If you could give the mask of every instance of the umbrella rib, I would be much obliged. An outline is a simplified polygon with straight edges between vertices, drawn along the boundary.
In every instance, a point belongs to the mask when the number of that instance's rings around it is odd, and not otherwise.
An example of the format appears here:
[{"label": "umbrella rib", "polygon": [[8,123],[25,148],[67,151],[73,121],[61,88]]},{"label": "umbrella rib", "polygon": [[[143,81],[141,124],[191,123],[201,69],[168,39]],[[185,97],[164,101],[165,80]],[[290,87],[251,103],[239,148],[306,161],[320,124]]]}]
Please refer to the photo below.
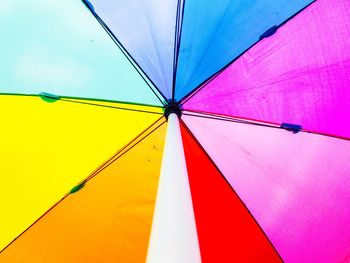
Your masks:
[{"label": "umbrella rib", "polygon": [[185,0],[183,0],[182,6],[182,10],[181,7],[181,0],[178,0],[177,14],[176,21],[175,40],[174,52],[173,71],[172,93],[172,100],[174,103],[175,95],[175,89],[177,72],[178,60],[181,42],[182,30],[183,21],[185,5]]},{"label": "umbrella rib", "polygon": [[[160,108],[164,108],[163,106],[137,102],[124,101],[120,100],[115,100],[98,98],[84,97],[67,96],[61,95],[63,96],[57,95],[61,98],[66,99],[80,100],[89,101],[108,102],[122,104],[140,106],[151,107]],[[20,94],[13,94],[16,95],[22,95]],[[34,94],[34,96],[38,96],[36,95]],[[0,94],[1,96],[1,92]]]},{"label": "umbrella rib", "polygon": [[[164,109],[164,106],[148,104],[144,103],[126,101],[118,100],[113,100],[100,98],[84,97],[72,96],[68,96],[56,94],[51,94],[57,96],[60,100],[64,99],[77,100],[91,101],[100,102],[114,103],[130,105],[138,106],[151,107]],[[40,94],[36,94],[20,93],[0,92],[0,96],[28,96],[39,97],[42,95]]]},{"label": "umbrella rib", "polygon": [[180,7],[179,2],[182,0],[178,0],[177,3],[177,10],[176,15],[175,30],[174,43],[173,60],[173,71],[172,88],[171,101],[174,101],[174,95],[175,77],[176,71],[177,57],[176,59],[177,54],[178,36],[179,17],[179,9]]},{"label": "umbrella rib", "polygon": [[[264,121],[261,120],[251,119],[235,116],[221,115],[217,115],[212,113],[197,111],[189,110],[185,110],[182,115],[186,115],[195,117],[211,119],[225,121],[238,123],[259,126],[271,128],[282,129],[281,124]],[[323,136],[329,137],[342,140],[350,141],[350,138],[333,134],[330,134],[311,130],[305,129],[303,128],[300,132],[308,133]]]},{"label": "umbrella rib", "polygon": [[[122,156],[125,154],[142,141],[154,132],[159,128],[165,123],[165,119],[159,124],[155,127],[154,126],[164,117],[161,117],[149,127],[141,133],[126,145],[121,149],[114,155],[97,168],[84,182],[91,180],[94,177],[99,173],[106,169],[109,166],[116,161]],[[144,135],[143,137],[141,136]]]},{"label": "umbrella rib", "polygon": [[183,112],[183,115],[191,116],[195,117],[211,119],[225,121],[237,123],[253,125],[271,128],[283,129],[281,127],[276,124],[271,124],[263,122],[257,122],[249,120],[233,117],[222,116],[214,115],[206,113],[191,111],[185,110],[192,113]]},{"label": "umbrella rib", "polygon": [[131,55],[108,26],[106,24],[99,16],[96,12],[91,12],[92,14],[106,32],[124,55],[127,59],[132,65],[146,83],[147,85],[162,104],[165,106],[164,102],[163,101],[159,96],[153,89],[151,85],[148,82],[148,81],[152,83],[152,84],[163,98],[166,102],[166,98],[164,95],[151,79],[140,66],[137,62]]},{"label": "umbrella rib", "polygon": [[[148,82],[148,81],[152,83],[152,84],[157,90],[164,100],[166,100],[166,98],[159,88],[155,85],[155,84],[142,68],[140,66],[123,45],[114,34],[108,27],[100,17],[96,14],[97,18],[96,17],[97,20],[105,30],[110,37],[118,47],[124,55],[132,65],[142,78],[150,89],[162,104],[165,106],[165,104],[158,94],[154,91],[152,87]],[[139,72],[141,71],[142,73]]]},{"label": "umbrella rib", "polygon": [[100,107],[111,108],[120,110],[124,110],[138,112],[154,114],[158,114],[163,115],[163,113],[151,111],[135,109],[124,107],[120,107],[108,105],[106,105],[94,103],[79,101],[77,101],[69,99],[62,98],[59,100],[66,102],[81,104],[85,105],[96,106]]},{"label": "umbrella rib", "polygon": [[241,198],[228,181],[224,175],[214,161],[209,154],[198,140],[196,137],[182,119],[179,121],[181,122],[183,126],[192,138],[197,144],[206,156],[211,163],[215,168],[224,180],[228,186],[235,195],[240,202],[241,203],[260,230],[275,252],[282,262],[284,262],[281,256],[265,232],[252,214],[251,212]]},{"label": "umbrella rib", "polygon": [[[118,152],[105,162],[84,180],[79,184],[81,185],[86,183],[96,176],[105,169],[120,158],[146,138],[150,135],[165,123],[165,120],[164,120],[154,128],[153,127],[159,122],[160,122],[163,117],[161,117],[152,124],[138,135],[131,141],[119,150]],[[69,192],[59,200],[29,226],[14,239],[0,251],[0,254],[6,250],[10,246],[19,238],[26,232],[31,228],[45,216],[69,196],[73,193]]]},{"label": "umbrella rib", "polygon": [[[213,74],[203,81],[195,88],[184,96],[180,101],[181,106],[182,105],[189,101],[192,97],[202,90],[205,87],[214,79],[230,66],[247,52],[265,38],[260,38],[262,39],[259,39],[246,49],[227,64],[220,69],[220,70]],[[284,25],[289,21],[299,14],[305,10],[310,6],[318,0],[314,0],[303,8],[288,18],[276,27],[276,31],[277,30]]]},{"label": "umbrella rib", "polygon": [[[95,99],[76,97],[61,96],[57,96],[59,99],[61,101],[73,103],[83,104],[87,105],[111,108],[122,110],[126,110],[130,111],[147,113],[156,114],[160,114],[162,115],[164,113],[148,110],[135,109],[126,107],[107,105],[97,103],[87,102],[90,101],[97,101],[113,103],[130,105],[134,106],[159,108],[163,109],[164,108],[156,105],[141,104],[121,101],[106,100],[100,99]],[[0,96],[23,96],[36,97],[40,97],[40,94],[31,94],[9,93],[0,93]]]}]

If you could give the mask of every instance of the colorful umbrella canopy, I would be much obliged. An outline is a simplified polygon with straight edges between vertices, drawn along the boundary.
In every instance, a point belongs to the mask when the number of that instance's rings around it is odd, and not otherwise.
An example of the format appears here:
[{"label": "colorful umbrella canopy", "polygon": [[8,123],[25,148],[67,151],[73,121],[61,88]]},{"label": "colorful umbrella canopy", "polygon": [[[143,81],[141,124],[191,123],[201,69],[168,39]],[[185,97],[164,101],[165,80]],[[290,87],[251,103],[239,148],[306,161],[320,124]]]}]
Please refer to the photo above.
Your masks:
[{"label": "colorful umbrella canopy", "polygon": [[20,1],[2,0],[0,4],[0,30],[2,38],[0,46],[0,102],[2,126],[0,132],[0,262],[306,262],[350,262],[350,251],[350,4],[349,0],[294,0],[224,0],[220,1],[178,0],[90,0],[26,0]]}]

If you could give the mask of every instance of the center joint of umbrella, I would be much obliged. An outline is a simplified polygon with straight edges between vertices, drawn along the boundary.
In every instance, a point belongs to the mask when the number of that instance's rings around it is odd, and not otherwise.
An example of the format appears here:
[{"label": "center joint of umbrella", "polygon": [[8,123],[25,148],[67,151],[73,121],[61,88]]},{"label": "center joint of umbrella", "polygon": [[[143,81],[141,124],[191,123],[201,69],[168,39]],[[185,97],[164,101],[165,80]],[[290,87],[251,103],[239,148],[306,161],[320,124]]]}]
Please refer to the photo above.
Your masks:
[{"label": "center joint of umbrella", "polygon": [[164,117],[165,115],[166,120],[168,120],[168,116],[172,113],[175,113],[178,117],[180,119],[182,114],[182,110],[178,102],[174,101],[169,101],[168,105],[166,107],[164,113]]}]

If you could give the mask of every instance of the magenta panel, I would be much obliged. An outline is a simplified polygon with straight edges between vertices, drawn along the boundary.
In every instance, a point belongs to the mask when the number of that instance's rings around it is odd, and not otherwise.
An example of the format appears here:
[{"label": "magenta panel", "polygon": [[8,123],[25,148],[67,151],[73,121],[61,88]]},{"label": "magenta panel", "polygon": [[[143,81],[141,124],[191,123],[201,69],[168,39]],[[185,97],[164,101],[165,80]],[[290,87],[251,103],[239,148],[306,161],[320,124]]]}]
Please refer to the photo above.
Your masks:
[{"label": "magenta panel", "polygon": [[350,262],[350,141],[319,135],[301,132],[296,134],[280,129],[250,125],[183,115],[183,119],[243,201],[269,238],[285,262]]},{"label": "magenta panel", "polygon": [[301,125],[306,129],[350,138],[350,41],[350,0],[322,0],[316,2],[279,29],[275,35],[260,42],[212,81],[184,105],[185,109],[204,111],[243,117],[278,123],[287,122]]}]

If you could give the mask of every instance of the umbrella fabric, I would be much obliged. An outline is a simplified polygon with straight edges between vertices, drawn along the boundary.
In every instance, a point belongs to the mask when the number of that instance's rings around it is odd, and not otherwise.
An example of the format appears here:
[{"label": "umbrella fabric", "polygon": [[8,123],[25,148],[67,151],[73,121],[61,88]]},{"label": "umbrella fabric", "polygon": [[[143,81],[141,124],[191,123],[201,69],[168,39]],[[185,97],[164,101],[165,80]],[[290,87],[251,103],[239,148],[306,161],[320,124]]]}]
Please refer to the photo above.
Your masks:
[{"label": "umbrella fabric", "polygon": [[350,147],[349,141],[318,135],[303,133],[297,135],[291,134],[279,129],[258,126],[252,127],[248,124],[240,124],[211,119],[207,119],[184,115],[183,120],[213,160],[219,169],[253,215],[282,257],[287,262],[333,262],[335,258],[340,259],[346,256],[350,241],[350,230],[347,226],[350,215],[349,175],[350,167],[349,157]]},{"label": "umbrella fabric", "polygon": [[256,0],[247,1],[149,0],[78,0],[31,0],[15,1],[5,0],[0,2],[0,31],[3,38],[0,44],[0,104],[2,125],[0,132],[0,262],[192,262],[350,262],[350,128],[348,118],[350,114],[350,2],[346,0],[298,0],[294,1]]},{"label": "umbrella fabric", "polygon": [[44,92],[67,96],[113,100],[156,105],[162,105],[142,77],[137,72],[122,51],[117,47],[95,19],[86,10],[85,6],[79,1],[58,0],[48,1],[27,0],[19,2],[6,0],[0,5],[0,27],[3,40],[1,44],[0,55],[2,61],[0,65],[1,93],[37,94]]},{"label": "umbrella fabric", "polygon": [[177,0],[160,1],[156,0],[138,1],[140,0],[120,1],[116,0],[110,1],[92,0],[91,3],[98,14],[123,44],[127,49],[128,52],[159,89],[162,94],[167,98],[171,98],[172,94],[174,54],[175,44],[176,39],[175,34],[176,28],[175,26],[177,18],[179,5]]},{"label": "umbrella fabric", "polygon": [[[96,106],[61,100],[53,103],[48,103],[35,96],[27,96],[1,95],[0,100],[2,111],[2,124],[0,141],[1,147],[1,180],[0,187],[3,198],[1,198],[1,248],[5,246],[23,231],[75,186],[82,181],[102,163],[109,159],[115,152],[160,118],[161,115],[103,107],[103,103],[98,102],[100,106]],[[117,120],[117,125],[109,120]],[[118,106],[114,102],[112,106]],[[142,106],[133,106],[137,108]]]},{"label": "umbrella fabric", "polygon": [[52,209],[17,240],[16,245],[11,246],[1,254],[0,261],[5,262],[142,262],[146,258],[148,238],[150,230],[157,187],[159,170],[166,129],[166,124],[156,123],[155,127],[161,125],[157,131],[148,136],[139,138],[120,152],[113,158],[117,162],[111,162],[102,169],[98,176],[93,177],[83,189],[75,194],[69,195]]},{"label": "umbrella fabric", "polygon": [[109,164],[105,166],[97,176],[93,177],[83,189],[76,193],[68,196],[54,207],[16,241],[16,245],[11,246],[1,254],[0,262],[143,262],[146,256],[148,240],[152,219],[165,133],[167,125],[160,122],[153,126],[162,126],[149,136],[144,136],[135,141],[117,154]]},{"label": "umbrella fabric", "polygon": [[305,129],[350,138],[350,125],[347,120],[350,113],[350,91],[348,87],[350,80],[350,44],[347,40],[350,34],[350,3],[346,1],[318,1],[280,28],[276,34],[260,42],[232,64],[212,81],[203,86],[201,90],[184,105],[185,109],[197,110],[255,119],[277,123],[287,122],[291,123],[302,124]]},{"label": "umbrella fabric", "polygon": [[238,56],[256,42],[262,34],[274,26],[278,26],[312,1],[308,0],[287,1],[289,0],[279,1],[272,0],[260,1],[219,1],[212,0],[206,1],[194,0],[185,2],[185,9],[183,23],[184,24],[182,33],[176,82],[176,90],[175,95],[176,99],[180,99],[204,81],[223,67],[233,59]]},{"label": "umbrella fabric", "polygon": [[202,258],[204,262],[256,262],[260,261],[265,262],[279,262],[280,260],[272,245],[262,231],[242,202],[239,197],[226,181],[225,177],[223,176],[205,153],[186,126],[183,123],[181,130],[184,142],[184,148],[186,157],[192,196],[197,225],[199,243],[201,248]]}]

